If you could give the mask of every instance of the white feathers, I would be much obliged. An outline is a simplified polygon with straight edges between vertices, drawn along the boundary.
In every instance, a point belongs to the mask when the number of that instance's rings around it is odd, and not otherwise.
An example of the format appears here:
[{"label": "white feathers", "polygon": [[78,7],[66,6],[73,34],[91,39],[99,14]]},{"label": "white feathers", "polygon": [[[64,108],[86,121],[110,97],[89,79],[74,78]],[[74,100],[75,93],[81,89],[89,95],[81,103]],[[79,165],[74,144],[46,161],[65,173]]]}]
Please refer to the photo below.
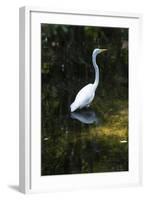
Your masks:
[{"label": "white feathers", "polygon": [[70,106],[71,112],[73,112],[78,108],[75,102],[73,102]]},{"label": "white feathers", "polygon": [[82,109],[81,108],[90,106],[90,104],[94,98],[96,89],[99,83],[99,69],[97,64],[96,63],[96,58],[97,54],[98,54],[107,50],[108,49],[94,49],[93,53],[92,54],[92,60],[95,71],[95,80],[93,84],[89,84],[82,88],[78,93],[74,101],[70,106],[71,112],[73,112],[78,109]]},{"label": "white feathers", "polygon": [[88,84],[79,91],[74,101],[71,105],[70,107],[71,111],[72,112],[73,112],[78,109],[80,109],[84,107],[88,107],[92,101],[95,95],[94,87],[93,84]]}]

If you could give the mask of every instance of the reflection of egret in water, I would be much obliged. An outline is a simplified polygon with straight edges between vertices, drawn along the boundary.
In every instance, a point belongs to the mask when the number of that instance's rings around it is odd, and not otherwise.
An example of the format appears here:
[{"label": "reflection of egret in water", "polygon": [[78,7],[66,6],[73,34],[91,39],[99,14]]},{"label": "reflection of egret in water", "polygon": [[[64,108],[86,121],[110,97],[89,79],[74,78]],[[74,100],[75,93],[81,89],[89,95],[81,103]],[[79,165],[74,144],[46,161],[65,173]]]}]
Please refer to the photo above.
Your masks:
[{"label": "reflection of egret in water", "polygon": [[85,110],[81,110],[83,111],[75,112],[71,113],[71,117],[72,119],[76,119],[81,122],[85,124],[91,124],[96,123],[94,124],[98,125],[100,121],[98,117],[97,119],[96,113],[94,111],[88,110],[89,111]]}]

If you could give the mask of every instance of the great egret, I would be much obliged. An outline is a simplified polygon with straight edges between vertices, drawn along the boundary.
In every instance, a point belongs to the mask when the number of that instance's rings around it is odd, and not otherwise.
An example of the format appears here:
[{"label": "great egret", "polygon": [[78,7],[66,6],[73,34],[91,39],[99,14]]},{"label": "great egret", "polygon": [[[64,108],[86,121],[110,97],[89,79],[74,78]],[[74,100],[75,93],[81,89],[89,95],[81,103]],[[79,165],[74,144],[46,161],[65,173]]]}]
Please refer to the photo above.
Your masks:
[{"label": "great egret", "polygon": [[92,56],[92,61],[95,71],[95,80],[93,84],[91,84],[91,83],[85,86],[80,90],[76,96],[75,100],[74,101],[70,106],[71,112],[73,112],[78,109],[82,109],[84,107],[89,107],[91,103],[94,98],[96,89],[99,83],[99,70],[98,66],[96,62],[96,56],[102,52],[107,51],[107,49],[101,49],[95,48],[97,49],[94,49]]}]

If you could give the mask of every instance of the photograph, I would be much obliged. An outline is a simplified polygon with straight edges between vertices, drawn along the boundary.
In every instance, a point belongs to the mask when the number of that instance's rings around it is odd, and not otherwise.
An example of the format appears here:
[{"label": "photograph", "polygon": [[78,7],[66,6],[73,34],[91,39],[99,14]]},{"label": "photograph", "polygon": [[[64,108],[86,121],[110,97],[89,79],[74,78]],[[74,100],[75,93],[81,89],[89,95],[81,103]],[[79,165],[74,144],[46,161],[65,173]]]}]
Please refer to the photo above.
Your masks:
[{"label": "photograph", "polygon": [[54,24],[41,23],[41,176],[59,175],[97,173],[120,172],[129,171],[128,126],[128,68],[129,64],[128,60],[129,50],[129,29],[121,27],[88,26],[82,25]]}]

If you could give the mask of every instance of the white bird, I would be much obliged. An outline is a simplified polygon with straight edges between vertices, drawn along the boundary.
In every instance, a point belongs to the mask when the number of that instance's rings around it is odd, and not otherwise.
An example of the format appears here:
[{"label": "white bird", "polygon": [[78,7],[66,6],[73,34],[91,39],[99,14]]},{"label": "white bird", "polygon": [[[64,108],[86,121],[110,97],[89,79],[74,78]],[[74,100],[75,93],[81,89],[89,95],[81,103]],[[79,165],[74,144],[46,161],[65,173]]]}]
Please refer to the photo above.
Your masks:
[{"label": "white bird", "polygon": [[74,101],[70,106],[71,113],[72,112],[73,112],[78,109],[81,109],[85,107],[89,107],[94,98],[96,89],[99,83],[99,70],[98,66],[96,62],[96,56],[100,53],[108,50],[106,49],[101,49],[95,48],[97,49],[94,49],[92,56],[92,61],[95,71],[95,80],[93,84],[91,83],[85,86],[80,90],[76,96],[75,100]]}]

